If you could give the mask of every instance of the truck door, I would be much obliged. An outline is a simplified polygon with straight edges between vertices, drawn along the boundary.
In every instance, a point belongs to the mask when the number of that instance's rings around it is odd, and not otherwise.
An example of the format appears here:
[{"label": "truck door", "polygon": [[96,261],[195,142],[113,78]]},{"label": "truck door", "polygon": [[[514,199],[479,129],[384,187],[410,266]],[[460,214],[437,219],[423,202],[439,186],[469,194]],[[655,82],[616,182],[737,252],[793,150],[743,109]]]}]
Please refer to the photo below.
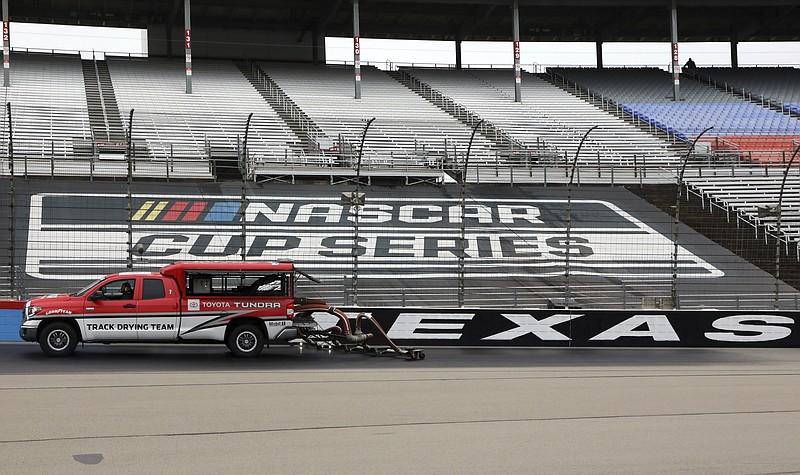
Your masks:
[{"label": "truck door", "polygon": [[135,327],[139,290],[136,278],[131,277],[127,278],[122,277],[106,282],[89,294],[84,302],[85,317],[84,324],[86,339],[93,341],[112,341],[137,340],[137,335]]},{"label": "truck door", "polygon": [[175,282],[171,279],[154,276],[143,278],[141,298],[138,305],[137,320],[137,330],[139,340],[173,340],[177,338],[179,319],[179,307],[180,297]]}]

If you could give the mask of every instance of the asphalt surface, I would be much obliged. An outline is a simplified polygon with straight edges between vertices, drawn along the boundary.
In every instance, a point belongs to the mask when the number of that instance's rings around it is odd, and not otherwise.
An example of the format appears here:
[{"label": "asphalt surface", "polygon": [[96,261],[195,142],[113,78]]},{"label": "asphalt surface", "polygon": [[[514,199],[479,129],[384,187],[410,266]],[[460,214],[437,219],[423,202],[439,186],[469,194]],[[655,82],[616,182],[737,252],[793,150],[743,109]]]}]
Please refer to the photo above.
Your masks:
[{"label": "asphalt surface", "polygon": [[44,358],[36,344],[0,344],[0,473],[253,473],[257,472],[302,473],[388,472],[395,473],[800,473],[800,349],[427,349],[424,362],[287,347],[272,348],[255,360],[233,359],[222,346],[88,345],[69,359]]}]

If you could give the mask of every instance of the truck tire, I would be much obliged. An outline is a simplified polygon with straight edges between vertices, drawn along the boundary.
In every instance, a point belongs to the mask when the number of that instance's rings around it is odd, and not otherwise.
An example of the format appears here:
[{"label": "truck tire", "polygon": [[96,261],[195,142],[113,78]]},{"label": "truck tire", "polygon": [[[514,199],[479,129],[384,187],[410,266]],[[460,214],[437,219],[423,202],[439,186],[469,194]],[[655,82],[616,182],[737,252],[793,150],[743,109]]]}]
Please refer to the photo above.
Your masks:
[{"label": "truck tire", "polygon": [[73,326],[66,322],[56,322],[46,325],[39,335],[39,343],[41,348],[45,355],[53,357],[61,357],[68,356],[73,354],[78,342],[78,338],[77,333]]},{"label": "truck tire", "polygon": [[263,349],[264,343],[264,335],[261,329],[255,325],[250,323],[246,323],[234,327],[230,332],[226,344],[234,356],[242,358],[255,357],[259,355]]}]

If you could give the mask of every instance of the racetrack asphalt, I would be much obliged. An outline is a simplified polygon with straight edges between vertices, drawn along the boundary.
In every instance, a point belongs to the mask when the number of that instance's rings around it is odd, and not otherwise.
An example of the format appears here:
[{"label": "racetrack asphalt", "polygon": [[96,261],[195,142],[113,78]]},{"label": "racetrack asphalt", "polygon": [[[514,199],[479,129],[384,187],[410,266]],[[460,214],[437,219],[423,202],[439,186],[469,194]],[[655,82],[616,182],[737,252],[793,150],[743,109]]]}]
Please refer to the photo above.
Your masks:
[{"label": "racetrack asphalt", "polygon": [[586,349],[546,348],[512,349],[428,348],[424,362],[293,347],[275,347],[253,360],[233,359],[221,345],[87,345],[70,358],[53,359],[43,356],[36,344],[4,344],[0,346],[0,473],[259,473],[343,473],[356,471],[398,473],[794,473],[800,470],[800,352],[796,349]]}]

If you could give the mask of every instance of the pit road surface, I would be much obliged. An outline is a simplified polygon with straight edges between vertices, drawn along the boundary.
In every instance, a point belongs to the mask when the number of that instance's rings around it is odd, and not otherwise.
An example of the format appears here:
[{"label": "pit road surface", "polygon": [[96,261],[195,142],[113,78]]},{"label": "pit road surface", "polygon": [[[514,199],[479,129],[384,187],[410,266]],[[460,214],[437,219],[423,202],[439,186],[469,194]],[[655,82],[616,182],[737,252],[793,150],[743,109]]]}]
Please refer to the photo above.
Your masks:
[{"label": "pit road surface", "polygon": [[736,473],[759,474],[800,472],[800,349],[427,349],[424,362],[285,347],[272,348],[253,360],[234,359],[222,346],[88,345],[71,358],[49,359],[33,344],[0,344],[0,473],[377,473]]}]

